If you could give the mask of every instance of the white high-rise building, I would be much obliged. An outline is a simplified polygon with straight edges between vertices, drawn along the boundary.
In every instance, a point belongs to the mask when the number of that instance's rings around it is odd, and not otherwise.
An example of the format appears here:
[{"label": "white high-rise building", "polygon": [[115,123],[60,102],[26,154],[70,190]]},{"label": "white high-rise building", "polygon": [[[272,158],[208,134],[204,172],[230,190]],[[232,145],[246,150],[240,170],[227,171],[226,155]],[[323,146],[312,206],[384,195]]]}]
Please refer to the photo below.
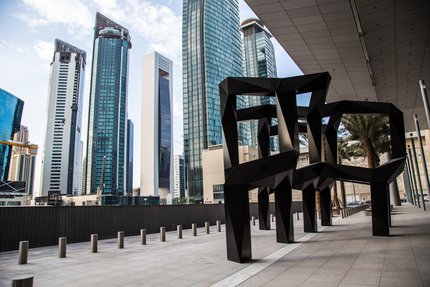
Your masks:
[{"label": "white high-rise building", "polygon": [[[28,148],[24,147],[14,146],[12,149],[11,157],[8,176],[8,180],[14,181],[25,182],[25,193],[33,196],[34,175],[36,155],[30,153]],[[18,143],[29,144],[29,132],[26,126],[21,125],[20,130],[14,134],[13,141]]]},{"label": "white high-rise building", "polygon": [[74,164],[73,186],[73,195],[80,195],[84,192],[82,191],[83,163],[83,150],[84,144],[82,140],[81,140],[77,146],[76,151],[77,155]]},{"label": "white high-rise building", "polygon": [[174,158],[174,179],[173,194],[173,198],[184,198],[185,196],[185,164],[184,157],[181,155],[175,155]]},{"label": "white high-rise building", "polygon": [[156,52],[152,52],[144,56],[143,63],[142,97],[141,138],[141,194],[146,196],[151,195],[160,196],[161,199],[166,199],[168,194],[173,195],[173,152],[172,111],[172,92],[173,66],[172,61],[161,55]]},{"label": "white high-rise building", "polygon": [[42,167],[42,181],[40,195],[45,196],[52,194],[73,195],[74,191],[80,189],[80,183],[78,180],[78,173],[80,169],[76,168],[81,162],[81,139],[82,105],[84,86],[84,80],[86,61],[86,52],[56,38],[54,56],[51,65],[51,69],[49,85],[49,96],[48,103],[46,133]]}]

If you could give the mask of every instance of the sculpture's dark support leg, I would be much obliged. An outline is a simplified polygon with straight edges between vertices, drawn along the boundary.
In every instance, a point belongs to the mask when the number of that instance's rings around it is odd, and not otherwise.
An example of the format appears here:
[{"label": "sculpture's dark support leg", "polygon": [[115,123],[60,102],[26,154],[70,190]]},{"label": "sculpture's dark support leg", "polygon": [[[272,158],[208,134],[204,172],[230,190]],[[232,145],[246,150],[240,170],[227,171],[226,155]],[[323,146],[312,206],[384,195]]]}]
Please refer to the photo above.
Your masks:
[{"label": "sculpture's dark support leg", "polygon": [[321,225],[324,226],[330,226],[332,225],[331,206],[331,198],[330,187],[327,187],[320,191],[320,199],[321,219]]},{"label": "sculpture's dark support leg", "polygon": [[385,183],[371,183],[371,195],[372,217],[372,228],[373,236],[389,236],[389,185]]},{"label": "sculpture's dark support leg", "polygon": [[309,185],[309,186],[305,188],[302,192],[303,204],[304,229],[304,232],[317,232],[317,226],[316,203],[316,193],[315,189],[313,185]]},{"label": "sculpture's dark support leg", "polygon": [[293,224],[292,201],[292,189],[288,178],[285,178],[278,186],[275,190],[275,202],[276,224],[276,237],[278,243],[287,243],[294,242],[294,228]]},{"label": "sculpture's dark support leg", "polygon": [[259,229],[262,230],[270,230],[271,228],[270,224],[269,207],[269,192],[268,188],[262,188],[260,189],[259,190],[258,197],[258,201],[259,221]]},{"label": "sculpture's dark support leg", "polygon": [[224,185],[225,216],[226,228],[227,259],[235,262],[242,263],[252,259],[251,240],[249,216],[249,202],[247,186],[234,186]]}]

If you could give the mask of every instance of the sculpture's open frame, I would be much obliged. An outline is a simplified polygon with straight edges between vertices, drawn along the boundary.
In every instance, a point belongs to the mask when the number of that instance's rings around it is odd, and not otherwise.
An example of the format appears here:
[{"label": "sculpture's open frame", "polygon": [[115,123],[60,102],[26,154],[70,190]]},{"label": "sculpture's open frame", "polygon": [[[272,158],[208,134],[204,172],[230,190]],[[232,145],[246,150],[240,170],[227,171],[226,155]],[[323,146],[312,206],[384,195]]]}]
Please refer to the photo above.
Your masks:
[{"label": "sculpture's open frame", "polygon": [[[248,190],[259,188],[258,197],[260,229],[270,229],[269,214],[269,194],[273,192],[275,196],[276,222],[276,242],[287,243],[294,241],[293,219],[291,206],[292,196],[292,188],[302,190],[304,221],[304,232],[316,232],[316,191],[320,191],[321,222],[323,226],[331,225],[331,206],[330,189],[336,180],[368,184],[371,188],[372,222],[373,236],[389,236],[390,216],[388,185],[403,171],[406,155],[403,113],[391,103],[343,101],[325,104],[331,76],[327,73],[319,73],[282,79],[270,78],[227,78],[220,84],[225,176],[224,193],[226,226],[227,258],[232,261],[245,262],[252,259],[249,214]],[[392,159],[379,167],[372,169],[337,164],[337,133],[343,114],[376,114],[389,116],[391,149]],[[250,162],[239,164],[237,122],[259,120],[258,137],[259,159]],[[276,98],[276,105],[266,105],[237,110],[236,99],[238,95],[268,96]],[[296,168],[300,150],[299,143],[299,132],[307,133],[309,153],[309,165],[301,169]],[[312,92],[309,107],[297,107],[296,94]],[[279,154],[270,155],[270,136],[279,135]],[[270,123],[275,117],[278,124],[274,126]],[[328,122],[323,125],[323,118],[328,118]]]}]

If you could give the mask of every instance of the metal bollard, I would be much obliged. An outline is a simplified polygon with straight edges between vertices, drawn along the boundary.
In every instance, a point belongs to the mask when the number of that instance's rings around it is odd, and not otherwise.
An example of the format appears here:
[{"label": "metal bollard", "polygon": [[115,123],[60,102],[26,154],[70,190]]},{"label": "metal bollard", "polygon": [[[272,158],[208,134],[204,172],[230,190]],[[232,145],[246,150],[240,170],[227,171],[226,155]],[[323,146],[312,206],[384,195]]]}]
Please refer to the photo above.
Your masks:
[{"label": "metal bollard", "polygon": [[299,212],[296,212],[297,218],[297,220],[300,220],[299,216]]},{"label": "metal bollard", "polygon": [[12,287],[32,287],[33,285],[33,276],[29,275],[23,275],[13,278],[12,279]]},{"label": "metal bollard", "polygon": [[27,264],[28,258],[28,251],[29,241],[20,241],[19,244],[19,253],[18,264]]},{"label": "metal bollard", "polygon": [[124,247],[124,231],[120,231],[117,233],[118,241],[118,249],[123,249]]},{"label": "metal bollard", "polygon": [[254,225],[255,227],[255,216],[252,216],[251,219],[253,227]]},{"label": "metal bollard", "polygon": [[221,221],[219,220],[216,221],[217,231],[220,232],[221,232]]},{"label": "metal bollard", "polygon": [[177,225],[177,235],[178,239],[182,239],[182,225]]},{"label": "metal bollard", "polygon": [[66,250],[67,238],[65,237],[60,237],[59,240],[59,255],[58,253],[59,258],[65,258],[66,256]]},{"label": "metal bollard", "polygon": [[194,222],[192,225],[192,234],[193,236],[197,236],[197,226]]},{"label": "metal bollard", "polygon": [[141,245],[146,245],[146,229],[141,229],[140,232],[140,241]]},{"label": "metal bollard", "polygon": [[344,209],[341,209],[341,217],[344,218]]},{"label": "metal bollard", "polygon": [[98,234],[91,234],[91,253],[97,253],[98,251]]},{"label": "metal bollard", "polygon": [[160,241],[164,242],[165,240],[166,242],[166,233],[165,235],[166,231],[166,227],[160,227]]},{"label": "metal bollard", "polygon": [[210,232],[210,226],[209,222],[205,222],[206,235],[207,234],[211,233]]}]

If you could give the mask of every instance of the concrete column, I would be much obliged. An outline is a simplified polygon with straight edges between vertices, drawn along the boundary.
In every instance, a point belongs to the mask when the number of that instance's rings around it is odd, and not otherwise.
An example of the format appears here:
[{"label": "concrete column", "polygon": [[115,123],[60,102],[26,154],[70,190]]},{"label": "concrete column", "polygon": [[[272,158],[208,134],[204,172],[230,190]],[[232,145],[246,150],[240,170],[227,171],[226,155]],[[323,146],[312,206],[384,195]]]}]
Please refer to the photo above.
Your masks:
[{"label": "concrete column", "polygon": [[216,221],[217,231],[220,232],[221,232],[221,221],[219,220]]},{"label": "concrete column", "polygon": [[427,94],[427,92],[424,80],[419,80],[419,83],[421,92],[424,105],[426,116],[428,124],[428,127],[430,127],[430,115],[429,100]]},{"label": "concrete column", "polygon": [[[397,182],[397,178],[395,178],[393,182],[389,185],[390,195],[390,202],[395,206],[401,206],[401,204],[398,186]],[[384,158],[385,162],[387,162],[392,159],[391,151],[390,153],[389,151],[384,153]]]},{"label": "concrete column", "polygon": [[197,236],[197,226],[194,222],[192,225],[192,234],[193,236]]},{"label": "concrete column", "polygon": [[142,245],[146,245],[146,233],[147,233],[146,229],[140,229],[140,244]]},{"label": "concrete column", "polygon": [[421,207],[419,199],[418,190],[419,189],[415,172],[414,164],[413,159],[412,151],[409,145],[408,146],[408,152],[409,156],[410,166],[412,173],[413,182],[415,187],[415,191],[414,195],[415,199],[415,204],[416,206],[417,204],[419,209]]},{"label": "concrete column", "polygon": [[418,162],[418,157],[417,157],[415,145],[414,140],[411,140],[412,148],[412,150],[414,158],[415,168],[417,172],[418,184],[420,191],[421,198],[424,211],[426,211],[426,208],[424,200],[423,191],[422,185],[420,172]]},{"label": "concrete column", "polygon": [[65,237],[60,237],[59,240],[59,258],[65,258],[66,256],[66,250],[67,238]]},{"label": "concrete column", "polygon": [[[415,125],[419,141],[418,139],[418,141],[420,146],[422,163],[423,168],[424,172],[424,177],[425,177],[424,181],[426,185],[427,191],[427,193],[430,193],[430,183],[429,174],[428,172],[426,160],[424,148],[422,140],[421,135],[419,124],[416,113],[414,116],[415,121]],[[424,199],[423,197],[423,203],[424,209],[425,211],[425,206]]]},{"label": "concrete column", "polygon": [[28,258],[28,251],[29,241],[20,241],[19,244],[19,253],[18,264],[27,264]]},{"label": "concrete column", "polygon": [[91,253],[97,253],[98,251],[98,234],[91,234]]},{"label": "concrete column", "polygon": [[252,216],[251,219],[253,227],[254,225],[255,227],[255,216]]},{"label": "concrete column", "polygon": [[160,241],[164,242],[165,240],[166,242],[166,233],[165,235],[166,231],[166,227],[160,227]]},{"label": "concrete column", "polygon": [[14,287],[32,287],[33,285],[33,276],[29,275],[25,275],[21,276],[15,277],[12,279],[12,283],[11,286]]},{"label": "concrete column", "polygon": [[210,226],[209,222],[205,222],[206,235],[207,234],[211,233],[210,232]]},{"label": "concrete column", "polygon": [[404,182],[406,195],[407,197],[407,201],[412,204],[413,203],[412,190],[411,184],[409,171],[408,166],[408,162],[406,162],[403,174],[403,178]]},{"label": "concrete column", "polygon": [[182,225],[177,225],[177,235],[178,239],[182,239]]},{"label": "concrete column", "polygon": [[118,249],[123,249],[124,247],[124,231],[120,231],[117,233],[118,241]]}]

